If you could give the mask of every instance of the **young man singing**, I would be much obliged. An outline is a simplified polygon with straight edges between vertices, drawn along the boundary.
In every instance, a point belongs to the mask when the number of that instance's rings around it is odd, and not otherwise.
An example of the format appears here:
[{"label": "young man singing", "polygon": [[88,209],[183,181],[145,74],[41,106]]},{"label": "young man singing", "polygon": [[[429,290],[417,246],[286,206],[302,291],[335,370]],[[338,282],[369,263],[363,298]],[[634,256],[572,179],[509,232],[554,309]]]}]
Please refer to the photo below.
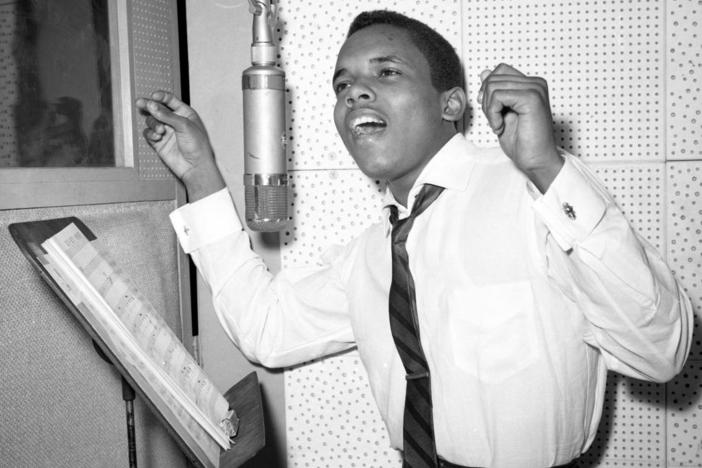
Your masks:
[{"label": "young man singing", "polygon": [[191,203],[171,214],[183,248],[189,252],[211,288],[218,317],[229,336],[249,358],[270,367],[289,366],[357,346],[393,446],[403,451],[404,466],[456,466],[513,468],[572,466],[594,439],[602,408],[607,370],[642,379],[665,382],[679,372],[690,348],[692,307],[659,255],[636,236],[612,199],[578,159],[560,151],[555,144],[547,86],[542,78],[528,77],[506,64],[483,73],[479,101],[488,122],[499,138],[500,149],[477,149],[455,129],[467,106],[460,63],[452,46],[423,23],[389,11],[362,12],[353,22],[338,57],[331,84],[337,97],[333,119],[345,145],[364,175],[387,182],[384,219],[316,266],[286,269],[273,276],[250,247],[216,164],[206,132],[196,112],[169,93],[160,91],[136,104],[148,114],[145,137],[187,188]]}]

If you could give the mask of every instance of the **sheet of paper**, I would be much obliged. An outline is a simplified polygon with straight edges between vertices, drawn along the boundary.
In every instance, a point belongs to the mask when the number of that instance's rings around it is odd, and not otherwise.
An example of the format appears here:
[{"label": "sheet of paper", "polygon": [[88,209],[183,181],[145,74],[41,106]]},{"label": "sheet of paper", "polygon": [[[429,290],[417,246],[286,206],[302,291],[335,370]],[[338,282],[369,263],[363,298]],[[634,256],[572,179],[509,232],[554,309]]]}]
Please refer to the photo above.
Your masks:
[{"label": "sheet of paper", "polygon": [[149,381],[167,405],[194,437],[205,446],[216,442],[224,448],[229,448],[229,442],[218,423],[227,416],[228,403],[205,374],[164,320],[141,294],[129,278],[99,245],[97,241],[90,242],[75,225],[71,224],[42,245],[49,254],[44,260],[51,275],[58,278],[59,283],[70,291],[69,296],[74,303],[78,301],[89,310],[101,328],[110,338],[116,350]]}]

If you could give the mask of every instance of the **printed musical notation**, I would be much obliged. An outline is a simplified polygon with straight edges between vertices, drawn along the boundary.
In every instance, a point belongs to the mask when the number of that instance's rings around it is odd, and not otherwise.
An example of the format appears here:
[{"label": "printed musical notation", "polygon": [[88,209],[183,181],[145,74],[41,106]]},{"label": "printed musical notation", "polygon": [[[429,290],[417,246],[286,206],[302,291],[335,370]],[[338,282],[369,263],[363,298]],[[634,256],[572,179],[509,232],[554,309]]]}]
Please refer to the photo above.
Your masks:
[{"label": "printed musical notation", "polygon": [[205,374],[164,320],[105,250],[101,248],[98,240],[89,241],[73,223],[41,244],[48,254],[42,260],[47,270],[75,304],[89,312],[86,317],[105,339],[111,349],[121,360],[133,365],[196,440],[216,459],[219,452],[218,445],[225,449],[230,447],[229,437],[235,435],[227,432],[230,410],[227,401]]}]

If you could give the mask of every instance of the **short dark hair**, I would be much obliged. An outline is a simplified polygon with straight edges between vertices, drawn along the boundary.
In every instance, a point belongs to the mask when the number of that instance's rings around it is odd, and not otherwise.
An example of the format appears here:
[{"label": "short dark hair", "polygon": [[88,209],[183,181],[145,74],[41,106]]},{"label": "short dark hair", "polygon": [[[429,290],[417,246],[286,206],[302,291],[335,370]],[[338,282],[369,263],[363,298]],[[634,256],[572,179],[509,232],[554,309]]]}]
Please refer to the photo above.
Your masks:
[{"label": "short dark hair", "polygon": [[462,67],[458,56],[453,46],[441,35],[424,23],[396,12],[387,10],[375,10],[360,13],[352,22],[347,33],[347,38],[359,30],[378,24],[386,24],[406,30],[413,44],[417,47],[427,60],[429,65],[432,84],[438,91],[445,91],[454,87],[464,87]]}]

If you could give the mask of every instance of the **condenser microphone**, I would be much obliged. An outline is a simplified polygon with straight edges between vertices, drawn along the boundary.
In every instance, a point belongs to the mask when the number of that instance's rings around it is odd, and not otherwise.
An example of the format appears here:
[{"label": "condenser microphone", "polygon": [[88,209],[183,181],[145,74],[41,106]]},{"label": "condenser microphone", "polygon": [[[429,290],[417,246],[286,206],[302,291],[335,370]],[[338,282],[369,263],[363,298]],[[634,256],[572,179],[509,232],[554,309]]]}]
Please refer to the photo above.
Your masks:
[{"label": "condenser microphone", "polygon": [[250,0],[253,15],[253,42],[251,46],[251,66],[244,71],[242,76],[245,162],[244,166],[245,212],[246,223],[251,230],[268,232],[283,230],[288,220],[286,156],[285,107],[285,73],[276,66],[277,50],[273,42],[270,1]]}]

